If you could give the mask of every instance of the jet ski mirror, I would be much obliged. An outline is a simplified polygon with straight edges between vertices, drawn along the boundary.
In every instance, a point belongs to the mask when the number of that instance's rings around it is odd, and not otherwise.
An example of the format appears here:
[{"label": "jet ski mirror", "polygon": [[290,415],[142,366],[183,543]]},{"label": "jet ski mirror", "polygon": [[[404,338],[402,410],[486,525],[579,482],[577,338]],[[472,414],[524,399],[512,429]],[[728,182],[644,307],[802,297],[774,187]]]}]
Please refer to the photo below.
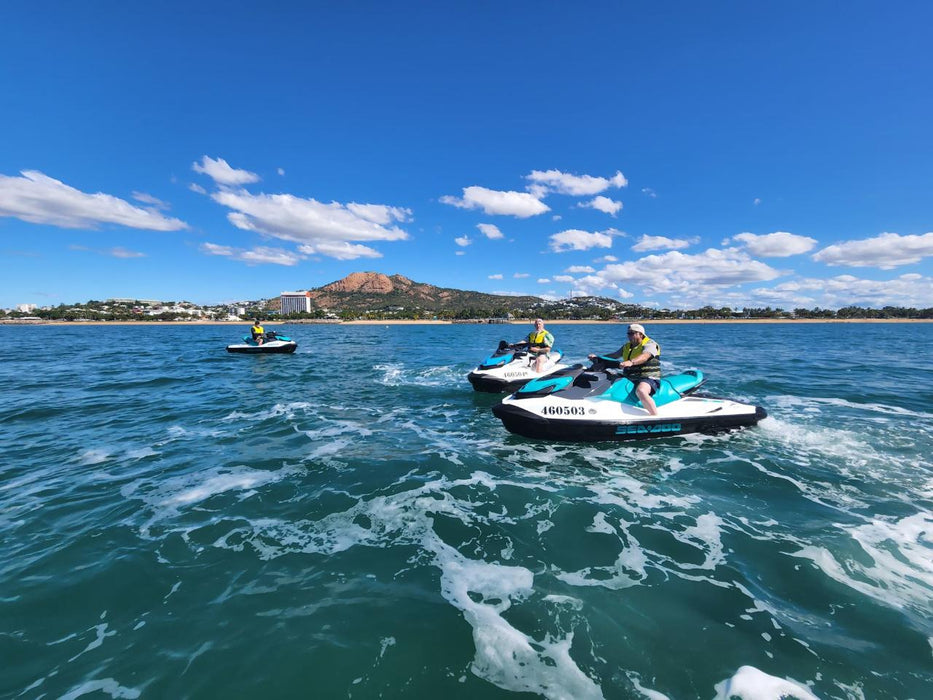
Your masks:
[{"label": "jet ski mirror", "polygon": [[498,347],[498,350],[501,351],[509,347],[509,343],[505,340],[500,340]]}]

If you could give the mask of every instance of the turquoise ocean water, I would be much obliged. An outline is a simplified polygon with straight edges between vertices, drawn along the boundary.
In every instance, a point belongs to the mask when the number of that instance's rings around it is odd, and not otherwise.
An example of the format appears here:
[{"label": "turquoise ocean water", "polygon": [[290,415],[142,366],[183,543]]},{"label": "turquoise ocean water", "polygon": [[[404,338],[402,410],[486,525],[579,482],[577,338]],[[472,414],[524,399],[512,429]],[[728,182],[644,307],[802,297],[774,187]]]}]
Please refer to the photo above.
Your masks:
[{"label": "turquoise ocean water", "polygon": [[[0,433],[0,697],[45,698],[670,698],[933,698],[933,324],[655,325],[647,329],[662,345],[665,372],[700,367],[709,377],[704,391],[763,405],[771,415],[757,427],[717,437],[692,436],[626,444],[545,444],[509,435],[489,411],[497,397],[474,394],[464,376],[504,338],[516,340],[529,329],[516,326],[284,326],[300,347],[293,356],[236,356],[223,349],[246,331],[244,327],[0,327]],[[619,347],[623,325],[549,325],[570,360]]]}]

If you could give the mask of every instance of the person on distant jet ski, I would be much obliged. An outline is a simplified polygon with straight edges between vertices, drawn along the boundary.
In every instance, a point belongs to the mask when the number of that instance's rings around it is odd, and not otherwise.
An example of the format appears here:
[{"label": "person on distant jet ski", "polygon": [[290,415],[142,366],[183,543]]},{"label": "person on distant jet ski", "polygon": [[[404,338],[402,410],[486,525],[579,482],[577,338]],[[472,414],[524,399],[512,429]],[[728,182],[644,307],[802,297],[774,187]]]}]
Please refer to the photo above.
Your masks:
[{"label": "person on distant jet ski", "polygon": [[535,363],[535,371],[539,373],[542,372],[554,343],[554,337],[549,331],[545,330],[543,319],[537,318],[534,323],[535,327],[533,331],[529,333],[526,339],[514,344],[513,347],[526,346],[529,353],[536,356]]},{"label": "person on distant jet ski", "polygon": [[[600,356],[604,358],[616,358],[620,360],[619,366],[625,370],[625,376],[633,382],[637,396],[648,413],[653,416],[657,415],[657,409],[654,401],[651,397],[660,387],[661,372],[660,363],[660,346],[646,335],[644,327],[640,324],[634,323],[628,326],[627,334],[628,340],[620,349],[615,352]],[[597,360],[597,355],[591,353],[588,359]]]},{"label": "person on distant jet ski", "polygon": [[259,345],[263,344],[265,337],[264,327],[261,324],[261,319],[256,318],[253,325],[250,330],[252,339]]}]

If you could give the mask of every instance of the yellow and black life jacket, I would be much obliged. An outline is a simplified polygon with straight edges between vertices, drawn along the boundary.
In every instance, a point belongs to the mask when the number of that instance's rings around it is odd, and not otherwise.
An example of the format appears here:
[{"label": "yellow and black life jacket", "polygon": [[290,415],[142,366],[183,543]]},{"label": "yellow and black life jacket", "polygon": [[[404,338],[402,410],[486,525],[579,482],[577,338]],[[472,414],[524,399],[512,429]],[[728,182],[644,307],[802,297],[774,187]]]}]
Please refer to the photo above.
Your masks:
[{"label": "yellow and black life jacket", "polygon": [[539,332],[533,331],[528,335],[527,340],[530,347],[552,347],[554,340],[553,336],[550,332],[543,330]]},{"label": "yellow and black life jacket", "polygon": [[256,324],[251,328],[251,332],[253,339],[264,336],[264,329],[260,324]]},{"label": "yellow and black life jacket", "polygon": [[[660,345],[658,345],[658,356],[651,356],[649,360],[641,364],[632,367],[627,370],[626,376],[630,378],[636,378],[647,377],[661,379],[660,357]],[[653,342],[649,337],[645,336],[641,342],[634,346],[630,343],[626,343],[623,347],[622,356],[623,361],[636,358],[643,353],[645,347],[648,343]]]}]

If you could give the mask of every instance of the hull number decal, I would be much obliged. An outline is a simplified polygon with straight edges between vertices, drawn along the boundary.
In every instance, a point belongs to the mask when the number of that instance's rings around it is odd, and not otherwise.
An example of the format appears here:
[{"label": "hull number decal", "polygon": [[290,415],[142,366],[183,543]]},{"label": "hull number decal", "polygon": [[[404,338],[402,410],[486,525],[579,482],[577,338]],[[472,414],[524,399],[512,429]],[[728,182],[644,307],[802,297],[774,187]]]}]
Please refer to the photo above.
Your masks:
[{"label": "hull number decal", "polygon": [[651,434],[658,433],[679,432],[681,429],[681,424],[677,423],[672,423],[668,424],[642,425],[632,425],[618,426],[616,430],[616,434]]},{"label": "hull number decal", "polygon": [[542,410],[542,415],[551,415],[555,416],[572,415],[585,415],[585,410],[583,406],[545,406]]}]

